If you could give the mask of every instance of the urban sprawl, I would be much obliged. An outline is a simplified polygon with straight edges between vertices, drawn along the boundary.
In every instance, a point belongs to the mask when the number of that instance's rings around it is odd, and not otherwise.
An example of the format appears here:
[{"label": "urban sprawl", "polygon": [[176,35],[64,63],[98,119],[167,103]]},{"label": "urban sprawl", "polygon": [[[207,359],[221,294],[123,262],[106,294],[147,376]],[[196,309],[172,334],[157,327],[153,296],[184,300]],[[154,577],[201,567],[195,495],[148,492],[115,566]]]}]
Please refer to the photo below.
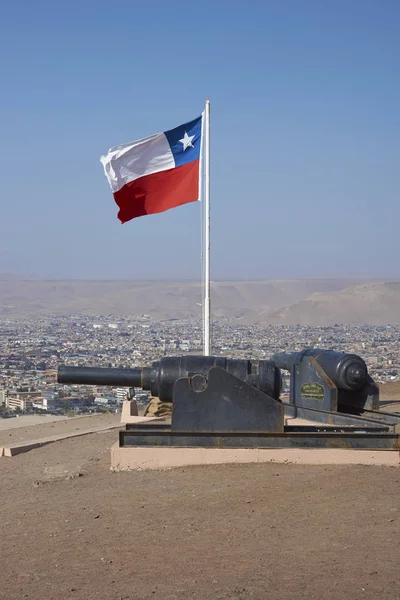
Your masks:
[{"label": "urban sprawl", "polygon": [[[156,321],[145,315],[138,318],[70,317],[38,318],[34,320],[0,320],[0,416],[9,417],[28,412],[72,414],[95,412],[119,412],[123,399],[134,396],[140,405],[145,405],[149,398],[147,393],[138,388],[115,388],[56,384],[56,370],[60,363],[73,366],[132,367],[144,366],[167,355],[202,354],[202,333],[201,322],[195,319]],[[220,319],[213,323],[212,340],[213,354],[235,358],[265,359],[280,351],[293,352],[309,347],[316,347],[359,354],[366,362],[372,377],[380,383],[400,379],[400,326],[347,326],[337,325],[328,327],[296,326],[239,325],[237,321]],[[284,391],[288,389],[287,377],[284,382]]]}]

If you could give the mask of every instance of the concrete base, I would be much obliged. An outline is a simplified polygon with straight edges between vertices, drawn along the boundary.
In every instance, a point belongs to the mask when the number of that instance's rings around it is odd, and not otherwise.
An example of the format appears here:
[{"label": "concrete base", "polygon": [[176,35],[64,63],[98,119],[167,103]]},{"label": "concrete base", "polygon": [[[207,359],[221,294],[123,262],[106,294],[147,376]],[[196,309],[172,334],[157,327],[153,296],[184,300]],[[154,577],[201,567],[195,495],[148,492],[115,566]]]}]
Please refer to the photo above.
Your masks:
[{"label": "concrete base", "polygon": [[[121,424],[117,424],[115,425],[98,426],[88,429],[75,431],[66,433],[62,433],[33,440],[23,441],[10,445],[0,447],[0,456],[11,457],[54,442],[89,434],[103,432],[121,428]],[[150,422],[154,420],[159,420],[156,418],[149,418],[138,416],[130,416],[128,422],[137,424]]]},{"label": "concrete base", "polygon": [[400,456],[398,451],[375,451],[331,449],[253,449],[242,448],[236,449],[201,448],[136,447],[129,447],[121,448],[118,443],[111,448],[111,468],[116,471],[131,470],[161,469],[194,465],[255,463],[273,462],[318,465],[350,464],[400,467]]},{"label": "concrete base", "polygon": [[137,404],[135,400],[125,400],[122,405],[121,420],[121,424],[126,424],[130,422],[130,418],[134,416],[137,417],[138,415],[138,409]]},{"label": "concrete base", "polygon": [[79,430],[74,432],[62,433],[32,440],[28,440],[5,446],[2,448],[3,452],[0,456],[10,457],[9,458],[36,448],[38,448],[51,443],[88,434],[104,432],[121,428],[120,424],[116,425],[99,426],[84,430]]}]

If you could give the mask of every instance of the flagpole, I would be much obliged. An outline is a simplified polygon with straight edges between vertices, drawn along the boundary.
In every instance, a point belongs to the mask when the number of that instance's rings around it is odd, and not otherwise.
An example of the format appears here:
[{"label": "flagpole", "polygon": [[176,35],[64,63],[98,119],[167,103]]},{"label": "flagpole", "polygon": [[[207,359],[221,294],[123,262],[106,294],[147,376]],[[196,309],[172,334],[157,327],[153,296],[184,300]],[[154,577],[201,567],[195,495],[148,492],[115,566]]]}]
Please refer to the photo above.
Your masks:
[{"label": "flagpole", "polygon": [[204,144],[204,163],[205,181],[204,200],[205,222],[205,278],[204,301],[204,356],[210,356],[212,351],[211,346],[210,318],[211,310],[210,283],[210,101],[207,97],[206,101],[204,117],[204,131],[205,135]]}]

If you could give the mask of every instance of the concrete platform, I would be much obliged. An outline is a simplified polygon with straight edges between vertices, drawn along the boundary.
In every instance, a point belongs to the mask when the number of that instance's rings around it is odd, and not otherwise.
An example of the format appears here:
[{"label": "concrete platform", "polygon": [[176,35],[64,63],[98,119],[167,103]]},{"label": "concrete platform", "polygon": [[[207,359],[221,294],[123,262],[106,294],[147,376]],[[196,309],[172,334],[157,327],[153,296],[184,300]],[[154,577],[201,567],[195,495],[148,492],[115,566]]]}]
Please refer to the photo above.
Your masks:
[{"label": "concrete platform", "polygon": [[279,463],[289,463],[315,465],[333,465],[338,464],[347,465],[368,465],[400,467],[400,453],[396,451],[377,451],[334,449],[263,449],[253,448],[229,449],[207,448],[126,447],[120,448],[118,443],[111,448],[111,468],[116,471],[133,470],[161,469],[197,465],[256,463],[272,462]]},{"label": "concrete platform", "polygon": [[[0,457],[2,456],[10,458],[17,455],[45,445],[51,443],[75,437],[117,429],[121,429],[121,422],[113,425],[97,426],[87,429],[78,430],[70,432],[57,434],[36,439],[26,440],[12,444],[6,445],[0,448]],[[129,422],[134,423],[141,423],[155,420],[147,417],[131,416]]]},{"label": "concrete platform", "polygon": [[114,429],[120,428],[120,424],[116,425],[100,427],[95,427],[85,430],[79,430],[75,432],[71,432],[49,436],[32,440],[25,440],[18,443],[8,445],[3,447],[3,456],[10,458],[17,455],[45,445],[51,443],[71,438],[89,434],[107,431]]},{"label": "concrete platform", "polygon": [[125,400],[122,405],[121,420],[121,424],[131,423],[134,418],[138,416],[138,409],[137,404],[135,400]]}]

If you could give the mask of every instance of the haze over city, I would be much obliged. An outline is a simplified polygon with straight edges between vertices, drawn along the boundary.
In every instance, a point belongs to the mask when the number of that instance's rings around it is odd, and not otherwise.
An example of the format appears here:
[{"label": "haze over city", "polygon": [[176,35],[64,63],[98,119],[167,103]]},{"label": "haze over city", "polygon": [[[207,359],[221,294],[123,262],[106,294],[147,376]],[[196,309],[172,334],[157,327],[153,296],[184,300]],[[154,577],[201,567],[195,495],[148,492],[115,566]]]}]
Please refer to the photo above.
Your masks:
[{"label": "haze over city", "polygon": [[193,204],[121,225],[99,159],[111,146],[165,130],[200,115],[207,95],[211,100],[211,131],[212,279],[277,279],[319,277],[399,278],[400,239],[396,232],[399,219],[399,80],[397,71],[400,43],[398,32],[400,5],[396,1],[276,2],[186,2],[162,3],[119,2],[117,11],[105,2],[36,3],[25,1],[3,5],[0,32],[1,67],[7,91],[0,96],[2,218],[0,222],[0,273],[67,278],[199,279],[200,249],[199,205]]}]

